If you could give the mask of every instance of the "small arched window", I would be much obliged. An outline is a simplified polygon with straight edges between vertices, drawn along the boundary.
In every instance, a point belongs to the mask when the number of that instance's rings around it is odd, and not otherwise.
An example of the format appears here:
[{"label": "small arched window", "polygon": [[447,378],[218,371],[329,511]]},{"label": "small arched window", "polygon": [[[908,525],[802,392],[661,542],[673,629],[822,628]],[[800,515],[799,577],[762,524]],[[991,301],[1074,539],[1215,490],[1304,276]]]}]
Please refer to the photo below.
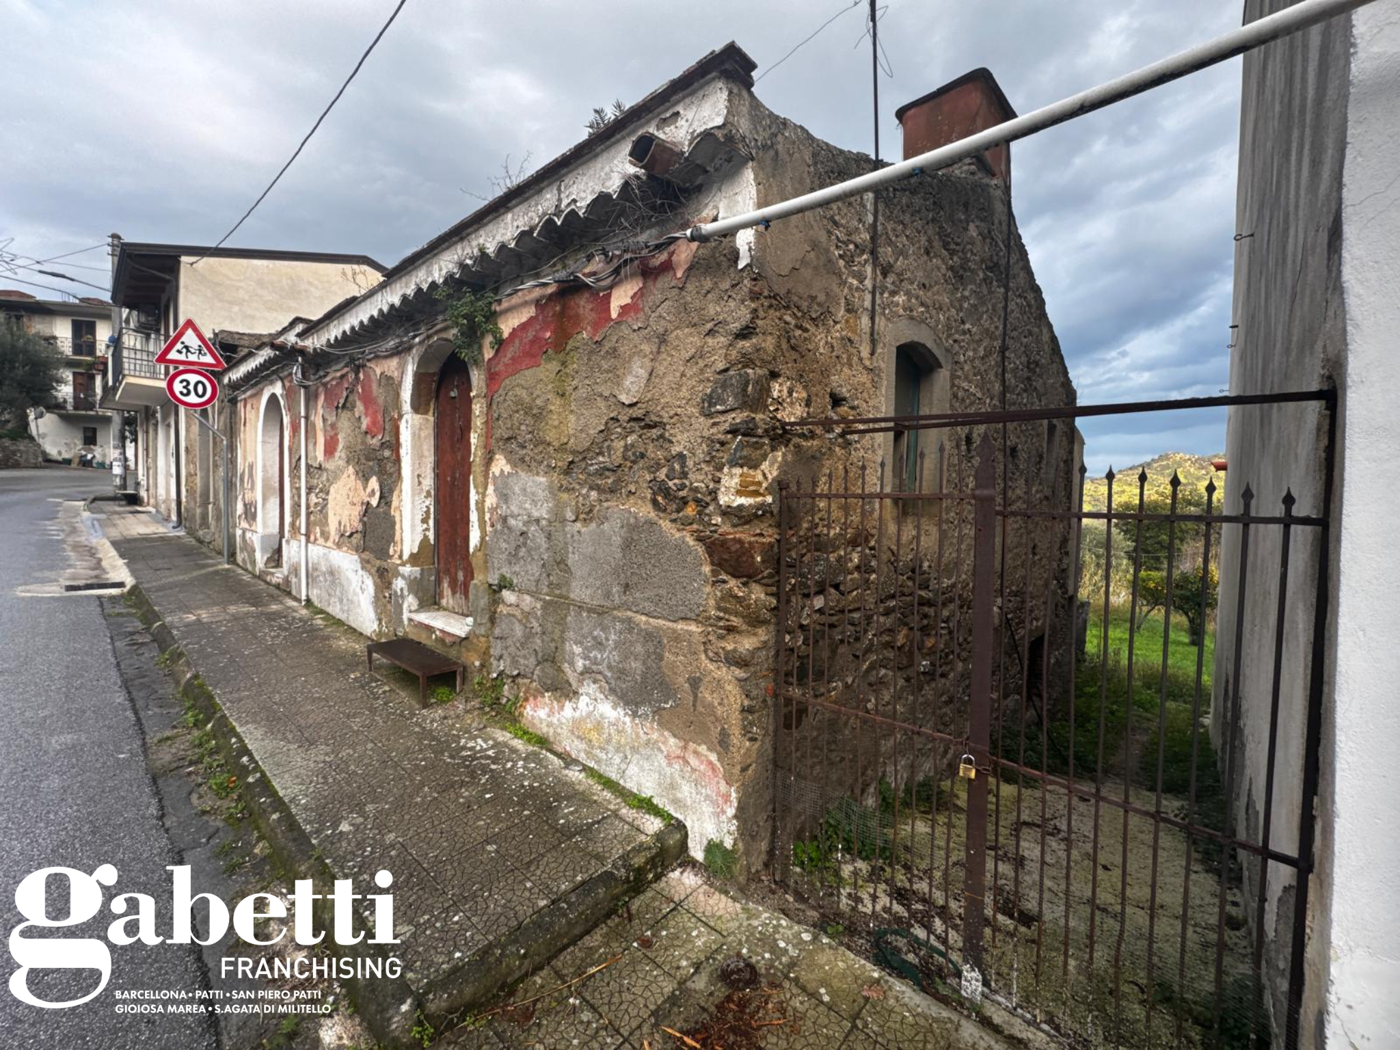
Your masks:
[{"label": "small arched window", "polygon": [[[893,414],[900,417],[927,415],[947,411],[947,384],[940,361],[926,346],[916,342],[906,342],[897,346],[894,357],[894,381]],[[909,429],[896,431],[893,444],[892,477],[901,491],[936,491],[939,486],[941,431],[934,429]],[[921,453],[923,458],[922,473],[920,467]]]}]

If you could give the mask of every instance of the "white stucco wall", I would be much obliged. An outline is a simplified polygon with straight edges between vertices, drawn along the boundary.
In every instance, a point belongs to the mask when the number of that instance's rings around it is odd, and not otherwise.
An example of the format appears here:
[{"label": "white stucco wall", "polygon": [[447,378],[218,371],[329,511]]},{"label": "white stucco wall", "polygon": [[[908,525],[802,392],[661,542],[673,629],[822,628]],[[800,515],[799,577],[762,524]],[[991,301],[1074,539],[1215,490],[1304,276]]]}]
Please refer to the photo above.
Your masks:
[{"label": "white stucco wall", "polygon": [[[46,457],[67,462],[80,450],[93,451],[100,462],[106,464],[110,462],[111,424],[107,413],[73,413],[49,411],[37,418],[31,411],[30,432],[43,450]],[[87,444],[83,443],[83,431],[85,427],[95,428],[97,443]]]},{"label": "white stucco wall", "polygon": [[[358,295],[378,282],[378,274],[370,268],[352,263],[210,257],[192,265],[181,265],[179,273],[179,321],[192,316],[207,335],[218,329],[253,332],[273,332],[282,329],[293,316],[316,317],[349,296]],[[182,258],[182,264],[193,262],[196,257]]]},{"label": "white stucco wall", "polygon": [[[1237,245],[1234,318],[1240,327],[1230,372],[1234,393],[1304,390],[1335,383],[1339,400],[1328,625],[1314,855],[1301,1034],[1303,1047],[1400,1047],[1400,838],[1394,831],[1400,808],[1400,775],[1393,758],[1400,731],[1400,649],[1392,633],[1400,620],[1395,524],[1400,518],[1400,355],[1395,346],[1400,314],[1400,4],[1381,2],[1244,58],[1237,230],[1252,235]],[[1234,409],[1229,425],[1227,510],[1236,511],[1246,482],[1256,492],[1255,514],[1276,514],[1286,487],[1298,498],[1297,513],[1315,513],[1322,497],[1325,415],[1312,406]],[[1278,528],[1253,531],[1239,684],[1245,693],[1236,821],[1257,842],[1267,758],[1268,708],[1281,534]],[[1282,680],[1272,846],[1289,853],[1297,841],[1309,664],[1311,599],[1317,558],[1309,530],[1295,529],[1287,609],[1308,611],[1289,620]],[[1266,910],[1265,963],[1277,1025],[1281,1026],[1294,886],[1283,866],[1272,865]],[[1240,531],[1224,530],[1213,736],[1222,735],[1220,692],[1231,671]],[[1284,0],[1248,0],[1246,22],[1288,5]]]},{"label": "white stucco wall", "polygon": [[1337,559],[1334,747],[1335,769],[1330,866],[1331,975],[1328,989],[1327,1046],[1400,1046],[1400,776],[1395,747],[1400,738],[1400,585],[1400,551],[1394,535],[1400,516],[1400,200],[1400,5],[1388,2],[1361,9],[1353,17],[1351,74],[1342,198],[1342,275],[1347,343],[1345,421],[1342,438],[1343,504]]}]

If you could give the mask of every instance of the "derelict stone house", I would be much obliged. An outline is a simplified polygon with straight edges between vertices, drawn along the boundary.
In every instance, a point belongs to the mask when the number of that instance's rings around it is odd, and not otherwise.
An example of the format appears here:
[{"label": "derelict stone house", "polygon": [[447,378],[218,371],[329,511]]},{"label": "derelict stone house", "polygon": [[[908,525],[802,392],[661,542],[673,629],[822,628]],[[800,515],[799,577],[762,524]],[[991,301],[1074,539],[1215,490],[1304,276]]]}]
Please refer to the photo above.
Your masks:
[{"label": "derelict stone house", "polygon": [[[812,416],[926,413],[1000,406],[1005,237],[1012,237],[1005,390],[1009,405],[1072,405],[1075,393],[1007,205],[1008,151],[882,192],[878,267],[872,266],[869,199],[856,199],[711,244],[665,237],[695,222],[738,213],[870,170],[871,158],[832,146],[768,110],[752,92],[753,61],[733,44],[712,53],[515,187],[391,267],[378,285],[311,321],[299,320],[240,359],[226,374],[237,453],[238,561],[376,638],[404,634],[460,654],[505,677],[522,719],[556,745],[683,818],[697,856],[711,839],[737,846],[751,866],[769,850],[777,482],[810,483],[832,469],[941,460],[935,431],[900,433],[867,443],[789,424]],[[1010,112],[990,75],[981,70],[917,102],[902,115],[926,150],[931,134],[957,138]],[[496,294],[500,338],[458,355],[443,299],[468,291]],[[1039,429],[1035,455],[1069,461],[1073,445]],[[871,339],[872,280],[877,283],[877,326]]]}]

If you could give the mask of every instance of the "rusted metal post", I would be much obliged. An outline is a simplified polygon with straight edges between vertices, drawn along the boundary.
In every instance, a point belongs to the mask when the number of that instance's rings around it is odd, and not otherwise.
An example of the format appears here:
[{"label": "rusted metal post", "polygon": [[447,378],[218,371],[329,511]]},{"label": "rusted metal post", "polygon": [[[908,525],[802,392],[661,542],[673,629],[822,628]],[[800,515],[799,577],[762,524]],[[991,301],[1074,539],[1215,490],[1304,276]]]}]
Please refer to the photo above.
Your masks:
[{"label": "rusted metal post", "polygon": [[770,870],[775,882],[787,883],[790,848],[785,856],[781,850],[782,842],[779,832],[780,811],[781,745],[784,734],[784,710],[786,702],[786,663],[788,607],[786,595],[789,577],[787,566],[788,491],[790,485],[785,478],[777,482],[777,535],[778,612],[775,628],[774,662],[770,689],[773,700],[773,742],[770,847]]},{"label": "rusted metal post", "polygon": [[983,945],[988,805],[988,779],[991,773],[990,736],[994,642],[996,551],[996,447],[988,430],[984,432],[977,449],[978,460],[974,478],[974,537],[971,676],[969,714],[969,752],[976,762],[976,774],[967,782],[964,899],[964,986],[973,983],[972,995],[980,995],[980,974],[983,969]]}]

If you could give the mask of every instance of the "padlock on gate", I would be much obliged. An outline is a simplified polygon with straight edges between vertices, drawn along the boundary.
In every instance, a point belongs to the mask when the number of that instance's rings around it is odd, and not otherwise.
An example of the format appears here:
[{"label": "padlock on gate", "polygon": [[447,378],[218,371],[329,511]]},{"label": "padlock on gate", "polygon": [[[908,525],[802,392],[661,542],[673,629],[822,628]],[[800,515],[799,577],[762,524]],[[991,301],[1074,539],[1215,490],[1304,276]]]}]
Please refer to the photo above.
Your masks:
[{"label": "padlock on gate", "polygon": [[974,756],[969,753],[963,755],[960,761],[958,772],[960,776],[966,779],[971,780],[975,779],[977,774],[977,768]]}]

